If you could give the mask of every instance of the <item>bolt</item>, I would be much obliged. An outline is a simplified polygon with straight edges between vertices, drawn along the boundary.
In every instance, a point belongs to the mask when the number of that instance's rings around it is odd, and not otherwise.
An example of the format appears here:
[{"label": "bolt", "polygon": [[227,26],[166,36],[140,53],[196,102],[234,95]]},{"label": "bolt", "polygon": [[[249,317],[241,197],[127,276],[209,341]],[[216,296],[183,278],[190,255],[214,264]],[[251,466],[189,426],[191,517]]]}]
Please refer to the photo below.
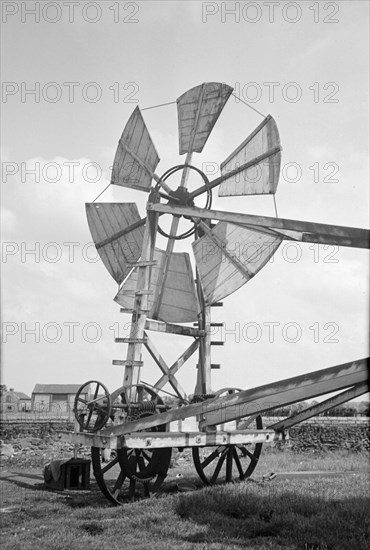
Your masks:
[{"label": "bolt", "polygon": [[147,438],[149,439],[146,439],[145,445],[148,446],[152,445],[151,444],[151,439]]}]

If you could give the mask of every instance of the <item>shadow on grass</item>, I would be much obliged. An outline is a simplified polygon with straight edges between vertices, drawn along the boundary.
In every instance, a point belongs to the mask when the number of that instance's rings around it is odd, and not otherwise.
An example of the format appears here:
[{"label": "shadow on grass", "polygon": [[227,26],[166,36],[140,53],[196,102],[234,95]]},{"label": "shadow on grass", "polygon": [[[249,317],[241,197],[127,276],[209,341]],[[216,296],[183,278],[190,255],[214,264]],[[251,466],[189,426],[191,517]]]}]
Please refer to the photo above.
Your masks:
[{"label": "shadow on grass", "polygon": [[181,518],[193,524],[194,529],[190,528],[188,534],[181,535],[181,540],[193,543],[198,542],[216,543],[222,540],[228,540],[229,544],[245,547],[246,543],[258,544],[258,548],[286,547],[290,548],[351,549],[366,549],[370,547],[370,521],[368,512],[370,500],[364,491],[364,495],[343,497],[343,490],[340,497],[330,490],[330,480],[326,480],[322,490],[313,489],[309,484],[287,488],[283,485],[269,486],[258,486],[247,483],[236,485],[228,485],[186,494],[180,495],[175,510]]}]

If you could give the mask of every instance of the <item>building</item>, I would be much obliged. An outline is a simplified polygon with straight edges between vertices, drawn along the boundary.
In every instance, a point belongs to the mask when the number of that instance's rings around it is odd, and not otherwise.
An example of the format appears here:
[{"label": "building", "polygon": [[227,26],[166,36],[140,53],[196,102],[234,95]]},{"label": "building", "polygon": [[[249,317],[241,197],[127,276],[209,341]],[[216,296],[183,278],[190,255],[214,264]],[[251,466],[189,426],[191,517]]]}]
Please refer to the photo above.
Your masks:
[{"label": "building", "polygon": [[[56,416],[68,414],[73,410],[75,396],[81,386],[80,384],[36,384],[32,393],[32,411],[52,413],[56,415]],[[86,392],[80,397],[87,399],[88,395],[88,387],[86,387]]]},{"label": "building", "polygon": [[1,413],[13,413],[31,411],[31,398],[22,392],[18,392],[14,391],[14,387],[7,390],[4,385],[1,389]]}]

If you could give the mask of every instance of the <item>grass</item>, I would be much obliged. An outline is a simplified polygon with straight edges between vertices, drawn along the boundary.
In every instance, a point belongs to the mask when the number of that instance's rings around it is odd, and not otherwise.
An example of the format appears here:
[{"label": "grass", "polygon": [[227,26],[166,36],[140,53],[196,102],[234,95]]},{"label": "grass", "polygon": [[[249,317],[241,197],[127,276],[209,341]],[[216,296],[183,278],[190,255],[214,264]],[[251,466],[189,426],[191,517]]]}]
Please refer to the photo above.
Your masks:
[{"label": "grass", "polygon": [[[287,452],[268,451],[262,454],[260,463],[250,481],[202,489],[187,493],[175,493],[173,489],[177,474],[181,472],[186,479],[196,480],[193,467],[189,461],[176,458],[165,490],[158,497],[131,503],[115,508],[110,506],[93,483],[90,493],[57,493],[32,489],[22,493],[19,487],[3,506],[13,506],[12,513],[2,513],[2,550],[20,549],[63,550],[69,547],[74,550],[98,549],[167,550],[172,549],[201,550],[279,549],[366,549],[370,546],[368,455],[340,452],[297,455]],[[271,482],[261,483],[262,474],[286,470],[347,470],[348,475],[327,478],[275,479]]]}]

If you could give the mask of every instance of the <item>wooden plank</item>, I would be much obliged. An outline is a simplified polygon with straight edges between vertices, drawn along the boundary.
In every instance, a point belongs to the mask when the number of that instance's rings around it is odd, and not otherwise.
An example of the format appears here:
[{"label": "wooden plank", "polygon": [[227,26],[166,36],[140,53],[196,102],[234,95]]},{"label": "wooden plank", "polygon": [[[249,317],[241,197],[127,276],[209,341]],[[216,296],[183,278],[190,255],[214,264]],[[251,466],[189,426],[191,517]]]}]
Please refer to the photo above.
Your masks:
[{"label": "wooden plank", "polygon": [[124,447],[131,448],[149,448],[149,449],[170,447],[174,448],[179,447],[196,447],[230,445],[243,445],[261,443],[271,443],[274,441],[281,440],[283,436],[272,430],[267,429],[263,430],[238,430],[230,432],[226,431],[221,431],[209,433],[203,433],[198,431],[190,432],[183,431],[138,433],[127,434],[123,437],[102,435],[95,433],[59,431],[58,434],[60,440],[74,444],[81,444],[89,447],[93,446],[103,448],[112,449],[116,449]]},{"label": "wooden plank", "polygon": [[[227,176],[223,180],[219,188],[219,196],[255,195],[258,194],[275,194],[277,187],[279,178],[281,158],[281,150],[279,134],[275,120],[269,114],[260,125],[256,129],[221,165],[221,176]],[[247,166],[249,163],[249,167],[244,169],[233,175],[233,171],[242,165]]]},{"label": "wooden plank", "polygon": [[150,191],[151,182],[153,178],[158,179],[154,173],[155,169],[159,162],[159,157],[141,114],[139,107],[136,107],[128,121],[123,131],[116,153],[113,165],[111,183],[117,185],[146,191]]},{"label": "wooden plank", "polygon": [[368,369],[367,360],[363,359],[327,369],[269,384],[256,389],[239,392],[231,396],[230,400],[221,406],[219,410],[206,413],[200,427],[211,426],[249,416],[257,412],[261,413],[276,408],[286,406],[290,404],[347,388],[355,384],[367,383],[368,377]]},{"label": "wooden plank", "polygon": [[[199,310],[199,303],[196,295],[195,286],[189,255],[181,252],[182,253],[172,253],[169,260],[168,273],[164,287],[162,302],[157,315],[157,318],[165,322],[172,323],[182,323],[191,322],[196,321]],[[149,297],[148,304],[150,311],[148,317],[154,318],[155,314],[154,310],[157,303],[158,287],[158,283],[161,270],[162,261],[165,254],[164,250],[156,249],[154,253],[154,258],[156,265],[151,268],[151,284],[150,289],[153,294]],[[133,309],[133,300],[132,293],[136,288],[136,282],[138,275],[138,267],[131,272],[114,299],[124,308],[129,309]]]},{"label": "wooden plank", "polygon": [[[91,203],[86,205],[86,213],[91,234],[103,263],[113,278],[114,278],[119,285],[125,278],[131,270],[131,264],[136,262],[140,258],[144,232],[144,227],[140,218],[136,204],[132,203]],[[114,234],[116,237],[114,241],[110,239]]]},{"label": "wooden plank", "polygon": [[128,422],[123,425],[108,427],[101,430],[101,435],[121,435],[147,429],[152,427],[201,414],[205,421],[202,426],[215,425],[259,413],[306,399],[312,398],[363,383],[368,381],[368,358],[354,361],[265,385],[249,390],[245,390],[223,397],[208,400],[201,403],[186,406],[140,420],[132,422]]},{"label": "wooden plank", "polygon": [[191,327],[183,326],[150,319],[147,319],[145,327],[147,331],[148,330],[172,334],[176,334],[193,337],[198,337],[203,336],[204,332],[198,329]]},{"label": "wooden plank", "polygon": [[258,227],[302,232],[304,242],[317,242],[318,236],[324,239],[331,240],[330,244],[337,244],[340,246],[346,246],[362,248],[370,248],[370,231],[366,229],[318,223],[287,219],[253,215],[233,212],[228,212],[203,209],[195,207],[184,207],[180,206],[148,203],[147,209],[162,213],[168,213],[174,215],[181,215],[190,217],[194,219],[206,219],[223,221],[246,226],[251,226],[258,231]]},{"label": "wooden plank", "polygon": [[[276,235],[267,235],[258,231],[229,223],[219,222],[212,230],[207,229],[206,234],[192,244],[198,271],[206,303],[211,304],[220,300],[233,293],[246,283],[263,268],[276,251],[283,239]],[[207,225],[203,223],[202,229]]]},{"label": "wooden plank", "polygon": [[367,383],[363,383],[355,386],[337,395],[319,403],[306,408],[302,411],[274,424],[270,425],[269,428],[280,431],[281,430],[285,430],[303,421],[316,416],[348,401],[369,392],[369,387]]},{"label": "wooden plank", "polygon": [[233,90],[230,86],[222,83],[209,82],[195,87],[182,94],[177,100],[179,135],[179,148],[180,154],[192,152],[201,152],[220,114]]}]

